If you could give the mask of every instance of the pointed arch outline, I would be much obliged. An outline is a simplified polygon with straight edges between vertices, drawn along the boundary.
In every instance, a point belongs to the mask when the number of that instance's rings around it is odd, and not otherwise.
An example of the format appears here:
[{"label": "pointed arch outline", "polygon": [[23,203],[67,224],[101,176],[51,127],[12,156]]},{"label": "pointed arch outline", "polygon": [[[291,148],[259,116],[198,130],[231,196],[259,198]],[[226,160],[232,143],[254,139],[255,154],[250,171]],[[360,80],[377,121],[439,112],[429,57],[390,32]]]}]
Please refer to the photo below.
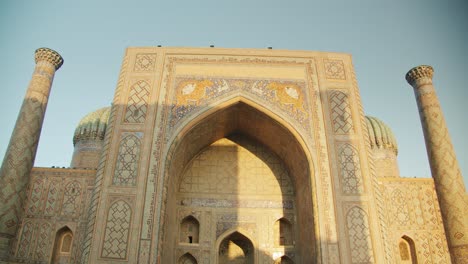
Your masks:
[{"label": "pointed arch outline", "polygon": [[180,255],[179,259],[178,257],[176,263],[178,264],[182,258],[186,256],[193,259],[193,261],[194,259],[196,264],[198,263],[198,262],[197,258],[192,254],[188,251],[187,250],[184,254]]},{"label": "pointed arch outline", "polygon": [[[294,138],[299,145],[302,152],[309,166],[307,173],[310,176],[314,176],[319,174],[317,167],[314,162],[317,158],[315,153],[309,149],[305,135],[303,135],[286,119],[278,113],[261,104],[256,102],[242,94],[243,95],[235,95],[212,103],[207,106],[207,109],[192,113],[173,131],[171,131],[172,136],[167,139],[166,149],[163,150],[162,157],[165,157],[162,162],[163,166],[163,185],[165,186],[169,178],[169,170],[172,165],[174,155],[182,140],[194,128],[219,112],[230,108],[240,104],[244,104],[254,109],[263,114],[282,127]],[[313,212],[314,217],[318,217],[317,196],[316,196],[318,188],[315,181],[311,179],[312,196]],[[296,176],[290,172],[292,183],[296,189]],[[313,230],[318,235],[318,224]],[[278,155],[282,161],[289,165],[280,155]],[[199,151],[203,150],[209,145],[202,147]],[[314,222],[318,223],[318,218],[314,218]],[[268,144],[261,143],[271,149]],[[275,154],[279,153],[273,150]],[[193,155],[192,159],[197,155]],[[209,143],[216,142],[216,140]],[[255,136],[254,139],[258,140]],[[289,170],[291,169],[288,165]],[[175,176],[179,177],[180,175]]]},{"label": "pointed arch outline", "polygon": [[[190,244],[199,244],[200,236],[200,230],[201,224],[200,226],[200,221],[196,216],[192,214],[188,214],[179,221],[179,243],[185,243],[187,242],[182,242],[182,235],[183,231],[184,223],[188,223],[192,220],[194,220],[194,222],[193,222],[196,226],[196,233],[191,235],[193,235],[194,236],[190,236]],[[191,242],[193,237],[194,241],[195,242]]]},{"label": "pointed arch outline", "polygon": [[49,261],[49,263],[56,263],[56,259],[59,255],[63,255],[62,249],[63,243],[65,236],[71,234],[70,250],[67,254],[71,256],[73,248],[74,238],[75,238],[75,234],[74,230],[68,225],[66,224],[58,227],[53,230],[54,232],[54,242],[51,253]]},{"label": "pointed arch outline", "polygon": [[284,254],[280,256],[273,261],[275,261],[274,264],[281,264],[282,260],[285,259],[292,263],[295,263],[288,255]]},{"label": "pointed arch outline", "polygon": [[[318,218],[319,216],[317,190],[315,175],[319,174],[318,169],[314,162],[317,158],[315,153],[309,148],[308,141],[304,138],[307,136],[302,134],[285,118],[265,105],[256,102],[242,94],[234,94],[236,95],[213,102],[203,109],[189,114],[189,117],[183,120],[175,129],[170,131],[171,136],[168,138],[162,138],[164,148],[161,153],[161,166],[162,178],[160,187],[162,192],[160,199],[161,208],[159,209],[161,213],[152,221],[162,223],[156,226],[154,233],[159,242],[157,246],[157,255],[162,257],[162,249],[165,238],[165,229],[167,225],[165,219],[167,215],[168,192],[168,186],[172,186],[170,183],[171,177],[180,178],[180,172],[172,176],[171,169],[174,165],[174,158],[181,143],[190,133],[198,125],[202,124],[223,111],[228,110],[239,105],[244,105],[257,111],[257,113],[267,117],[268,123],[281,128],[292,138],[299,149],[308,167],[304,172],[310,192],[306,192],[312,206],[311,215],[305,217],[309,223],[313,223],[314,227],[310,231],[314,233],[309,235],[306,239],[311,240],[305,245],[301,245],[309,251],[314,259],[320,259],[322,255],[321,253],[320,230]],[[295,189],[298,187],[296,183],[299,176],[295,175],[291,168],[292,157],[286,159],[273,149],[271,150],[281,158],[291,172],[293,184]],[[256,137],[252,137],[261,143],[271,149],[271,145],[267,144]],[[217,140],[211,140],[209,144],[201,147],[196,153],[200,151]],[[196,155],[195,153],[187,162],[194,158]],[[301,194],[295,192],[296,198]],[[224,136],[222,136],[216,139],[220,139]],[[247,134],[253,136],[254,134]]]},{"label": "pointed arch outline", "polygon": [[234,234],[237,233],[243,236],[248,239],[251,244],[252,242],[252,244],[254,252],[253,258],[254,258],[253,264],[254,262],[255,264],[258,259],[258,243],[251,237],[247,231],[241,227],[237,226],[238,227],[234,227],[227,230],[219,236],[216,240],[215,245],[216,254],[216,259],[215,263],[219,263],[219,254],[218,254],[221,244],[225,239]]},{"label": "pointed arch outline", "polygon": [[[273,224],[273,228],[274,229],[269,232],[273,231],[274,239],[275,246],[280,246],[285,247],[292,246],[294,245],[295,237],[294,227],[290,219],[289,219],[285,216],[281,216],[275,220]],[[284,239],[286,240],[290,240],[289,243],[286,241],[281,242],[281,224],[285,222],[289,234],[288,239]],[[278,228],[278,230],[275,229]]]},{"label": "pointed arch outline", "polygon": [[404,233],[398,238],[397,245],[398,249],[398,253],[397,256],[400,256],[401,259],[401,254],[400,243],[405,242],[407,243],[408,247],[407,249],[408,251],[411,262],[412,263],[418,263],[417,252],[416,248],[416,244],[413,238],[411,238],[408,234]]},{"label": "pointed arch outline", "polygon": [[[189,130],[206,118],[221,110],[226,109],[239,103],[243,103],[264,114],[280,124],[281,126],[285,127],[288,132],[290,132],[302,147],[306,155],[313,155],[307,151],[308,149],[306,137],[300,133],[284,114],[272,110],[267,106],[264,105],[260,102],[255,102],[254,98],[249,98],[248,94],[242,93],[244,94],[236,94],[232,96],[224,98],[220,98],[221,100],[210,103],[203,109],[189,113],[187,117],[183,118],[178,126],[171,132],[172,136],[168,140],[169,144],[166,146],[169,146],[168,151],[164,154],[168,155],[173,147],[173,143],[179,141],[182,137],[186,135]],[[312,165],[312,159],[309,158]]]}]

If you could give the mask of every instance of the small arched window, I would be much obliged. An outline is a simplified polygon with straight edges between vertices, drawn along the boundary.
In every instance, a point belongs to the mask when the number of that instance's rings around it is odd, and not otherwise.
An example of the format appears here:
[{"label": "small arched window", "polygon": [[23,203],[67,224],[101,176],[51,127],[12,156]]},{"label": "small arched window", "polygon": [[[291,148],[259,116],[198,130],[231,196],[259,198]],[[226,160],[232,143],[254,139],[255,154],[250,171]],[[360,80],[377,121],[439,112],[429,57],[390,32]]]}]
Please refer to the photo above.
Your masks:
[{"label": "small arched window", "polygon": [[195,258],[189,253],[187,253],[183,255],[179,258],[178,263],[179,264],[197,264],[197,262]]},{"label": "small arched window", "polygon": [[277,220],[274,225],[274,237],[275,241],[274,242],[275,246],[286,246],[293,245],[293,239],[292,226],[290,222],[286,219],[284,218],[280,218],[282,219]]},{"label": "small arched window", "polygon": [[71,259],[71,255],[73,243],[73,232],[66,226],[57,231],[53,250],[52,262],[50,263],[70,263]]},{"label": "small arched window", "polygon": [[406,264],[413,264],[417,263],[417,259],[415,247],[414,242],[412,239],[407,236],[402,236],[404,237],[401,237],[398,243],[398,246],[401,263]]},{"label": "small arched window", "polygon": [[199,233],[200,225],[198,221],[192,216],[187,216],[187,217],[183,219],[180,225],[180,240],[178,240],[182,243],[197,244],[199,243]]}]

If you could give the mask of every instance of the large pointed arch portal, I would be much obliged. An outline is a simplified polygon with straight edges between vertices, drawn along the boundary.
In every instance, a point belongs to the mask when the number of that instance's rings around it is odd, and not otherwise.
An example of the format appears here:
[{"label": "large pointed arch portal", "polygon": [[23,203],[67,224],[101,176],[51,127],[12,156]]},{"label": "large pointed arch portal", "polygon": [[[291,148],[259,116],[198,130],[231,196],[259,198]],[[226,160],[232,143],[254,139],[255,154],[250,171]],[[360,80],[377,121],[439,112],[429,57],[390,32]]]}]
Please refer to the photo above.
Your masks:
[{"label": "large pointed arch portal", "polygon": [[[269,245],[268,251],[293,252],[299,258],[294,260],[295,263],[314,263],[319,257],[319,244],[316,236],[317,228],[314,218],[314,206],[313,167],[311,158],[303,139],[293,127],[278,116],[253,102],[242,97],[227,101],[201,114],[196,115],[177,131],[169,142],[170,146],[166,157],[163,194],[166,198],[162,205],[161,228],[158,252],[163,263],[172,263],[177,257],[174,252],[191,249],[200,252],[211,252],[210,258],[214,261],[219,251],[215,244],[221,232],[229,228],[243,228],[249,230],[254,245],[260,245],[255,249],[263,258],[268,258],[268,254],[262,251],[261,245],[266,244],[268,239],[273,239],[275,222],[282,217],[292,223],[294,245]],[[259,199],[253,195],[242,197],[242,206],[239,201],[233,202],[234,206],[244,207],[241,212],[233,212],[224,200],[220,205],[218,199],[211,199],[204,203],[194,203],[196,196],[178,196],[183,176],[189,164],[213,143],[224,138],[229,138],[234,135],[244,137],[265,150],[281,161],[288,173],[293,189],[291,193],[291,203],[287,202],[288,195],[281,189],[283,200],[279,207],[265,202],[260,207],[276,206],[281,209],[271,216],[265,215],[255,220],[249,216],[249,212],[255,212]],[[199,244],[179,244],[179,222],[186,217],[197,218],[200,224]],[[206,207],[216,207],[218,210],[206,211]],[[257,228],[265,225],[269,227],[267,231]],[[271,167],[269,160],[265,158],[264,163]],[[254,205],[243,200],[255,200]],[[265,195],[259,200],[268,201]],[[231,214],[222,214],[226,211]]]}]

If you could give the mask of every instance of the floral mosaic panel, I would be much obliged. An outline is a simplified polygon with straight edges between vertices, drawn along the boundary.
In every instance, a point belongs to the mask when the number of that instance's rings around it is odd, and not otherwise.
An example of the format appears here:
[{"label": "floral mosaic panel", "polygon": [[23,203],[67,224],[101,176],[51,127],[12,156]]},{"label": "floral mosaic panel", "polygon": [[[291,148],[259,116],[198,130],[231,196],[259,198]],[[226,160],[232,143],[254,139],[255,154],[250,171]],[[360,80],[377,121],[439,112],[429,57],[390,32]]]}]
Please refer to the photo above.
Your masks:
[{"label": "floral mosaic panel", "polygon": [[310,121],[309,118],[309,108],[306,90],[306,85],[303,81],[279,80],[263,80],[241,79],[215,78],[181,78],[175,79],[175,93],[171,113],[170,128],[176,127],[179,122],[190,114],[215,101],[218,101],[222,97],[227,97],[241,93],[245,93],[252,97],[256,101],[267,105],[271,105],[278,109],[287,116],[291,118],[302,128],[309,132]]},{"label": "floral mosaic panel", "polygon": [[346,78],[345,71],[345,67],[343,61],[339,60],[326,59],[324,60],[325,74],[326,78],[328,79],[345,80]]}]

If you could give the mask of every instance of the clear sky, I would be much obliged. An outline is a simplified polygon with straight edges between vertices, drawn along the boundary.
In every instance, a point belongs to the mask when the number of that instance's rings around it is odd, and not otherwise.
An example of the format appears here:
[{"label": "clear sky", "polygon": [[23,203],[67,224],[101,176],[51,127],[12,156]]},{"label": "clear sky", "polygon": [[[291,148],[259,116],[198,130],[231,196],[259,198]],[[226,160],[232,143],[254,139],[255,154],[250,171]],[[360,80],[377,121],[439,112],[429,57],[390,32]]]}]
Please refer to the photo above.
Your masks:
[{"label": "clear sky", "polygon": [[385,1],[309,1],[286,0],[214,1],[101,1],[26,1],[2,0],[0,4],[0,90],[0,160],[2,160],[23,98],[34,67],[34,49],[44,46],[57,50],[66,61],[55,77],[38,150],[35,166],[68,166],[73,152],[72,137],[76,125],[86,113],[111,104],[125,48],[129,46],[173,46],[206,47],[212,44],[218,47],[237,48],[263,48],[271,46],[275,49],[310,50],[344,52],[352,54],[365,112],[381,119],[392,128],[399,145],[399,164],[402,176],[430,177],[430,172],[419,117],[413,91],[404,78],[407,71],[418,64],[429,64],[435,68],[434,83],[440,99],[466,184],[468,180],[468,126],[467,122],[468,84],[468,1],[399,0]]}]

